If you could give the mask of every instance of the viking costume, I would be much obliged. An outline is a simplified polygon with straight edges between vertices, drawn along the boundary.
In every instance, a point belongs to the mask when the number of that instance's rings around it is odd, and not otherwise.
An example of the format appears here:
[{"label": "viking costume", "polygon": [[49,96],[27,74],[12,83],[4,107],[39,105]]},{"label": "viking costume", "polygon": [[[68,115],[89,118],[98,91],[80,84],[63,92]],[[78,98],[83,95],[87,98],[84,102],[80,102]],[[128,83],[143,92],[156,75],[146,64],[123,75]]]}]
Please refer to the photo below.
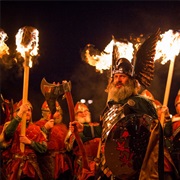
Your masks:
[{"label": "viking costume", "polygon": [[[54,180],[59,178],[61,179],[65,178],[65,176],[63,177],[64,172],[69,174],[68,176],[70,177],[72,169],[71,160],[69,156],[66,152],[64,140],[68,131],[66,125],[62,123],[56,123],[50,130],[46,130],[44,126],[47,121],[49,121],[43,118],[36,122],[36,125],[40,126],[42,130],[46,135],[48,139],[47,144],[47,152],[44,154],[38,156],[38,160],[40,164],[40,168],[42,172],[44,180]],[[49,110],[47,102],[45,101],[42,106],[42,111],[46,111],[48,112],[51,110]],[[56,102],[56,110],[59,110],[62,116],[62,110],[59,104],[59,103]]]},{"label": "viking costume", "polygon": [[21,118],[18,116],[12,119],[12,120],[5,130],[5,140],[13,139],[12,140],[12,142],[10,152],[12,156],[10,160],[7,162],[6,175],[8,180],[21,179],[27,177],[33,179],[43,179],[37,162],[37,153],[43,153],[45,152],[47,148],[46,139],[43,134],[40,128],[31,122],[31,121],[26,123],[26,136],[30,141],[31,139],[31,144],[29,145],[25,145],[25,149],[23,153],[20,149],[20,143],[19,139],[21,131]]},{"label": "viking costume", "polygon": [[[137,94],[133,94],[118,102],[108,97],[107,105],[102,115],[101,121],[102,125],[101,144],[101,152],[100,157],[99,170],[97,173],[96,179],[109,179],[112,177],[115,179],[137,180],[158,179],[158,180],[163,178],[163,143],[162,128],[157,116],[156,111],[152,103],[144,97]],[[135,80],[139,82],[144,88],[148,87],[153,79],[155,49],[160,33],[159,29],[158,31],[147,39],[140,47],[136,54],[136,59],[134,59],[133,66],[126,58],[121,58],[115,43],[113,50],[111,73],[111,82],[113,82],[114,74],[124,74],[135,83]],[[88,127],[85,127],[83,133],[90,137],[91,135],[86,133]]]},{"label": "viking costume", "polygon": [[[163,149],[158,146],[159,140],[159,130],[161,129],[159,121],[157,119],[156,111],[152,103],[145,98],[139,95],[136,95],[119,102],[109,101],[105,111],[101,119],[102,123],[101,145],[100,168],[97,174],[97,180],[99,176],[102,178],[109,177],[113,174],[116,178],[139,179],[140,170],[148,174],[143,174],[141,178],[145,179],[149,177],[154,173],[157,180],[158,178],[158,169],[159,165],[158,163],[163,161],[163,157],[159,157],[162,160],[158,159],[159,154],[158,153],[160,149],[163,153]],[[83,135],[87,138],[92,137],[88,126],[84,126]],[[95,132],[96,136],[100,134],[99,125],[92,130]],[[144,161],[144,168],[142,165]],[[151,170],[150,167],[154,167]]]},{"label": "viking costume", "polygon": [[[88,118],[87,122],[83,122],[84,127],[90,127],[90,131],[89,132],[92,136],[93,137],[89,138],[82,133],[79,133],[79,135],[83,143],[89,168],[89,170],[83,169],[82,154],[81,150],[75,140],[75,135],[70,133],[70,130],[68,134],[67,133],[66,142],[66,147],[68,151],[72,151],[74,158],[73,164],[74,172],[74,179],[77,180],[86,180],[89,178],[93,178],[95,177],[96,165],[96,160],[98,149],[99,144],[100,140],[99,135],[97,138],[97,133],[93,132],[95,126],[97,128],[99,127],[99,123],[95,123],[91,122],[91,119],[89,119]],[[75,113],[75,114],[80,113],[86,113],[88,114],[90,118],[90,113],[88,107],[84,104],[80,102],[77,102],[74,109]],[[78,120],[80,119],[76,118],[77,121],[80,121]],[[98,133],[101,134],[101,133],[102,132]]]},{"label": "viking costume", "polygon": [[[164,129],[163,133],[164,137],[164,179],[173,179],[173,180],[178,178],[178,172],[176,167],[172,159],[171,155],[173,147],[173,146],[172,142],[170,138],[172,129],[173,128],[168,125],[171,124],[171,117],[168,110],[167,112],[166,110],[164,118]],[[153,104],[156,110],[158,117],[159,120],[161,120],[161,116],[163,112],[162,113],[162,108],[163,106],[158,100],[154,99],[153,95],[147,90],[145,90],[140,94],[148,98]]]},{"label": "viking costume", "polygon": [[[91,177],[93,177],[95,176],[96,164],[96,159],[98,148],[99,143],[100,139],[99,137],[93,137],[93,139],[89,139],[85,137],[82,133],[79,133],[80,137],[83,143],[84,148],[85,150],[88,163],[90,169],[85,172],[82,167],[82,155],[81,151],[78,146],[76,142],[74,142],[73,147],[74,162],[73,166],[74,170],[74,179],[78,179],[78,180],[82,179],[86,180]],[[69,137],[71,138],[70,139],[69,142],[72,143],[71,141],[74,141],[75,137],[73,137],[73,135]],[[85,123],[84,126],[88,125],[89,124]],[[91,128],[93,125],[93,123],[91,123]],[[83,175],[83,179],[82,177]]]}]

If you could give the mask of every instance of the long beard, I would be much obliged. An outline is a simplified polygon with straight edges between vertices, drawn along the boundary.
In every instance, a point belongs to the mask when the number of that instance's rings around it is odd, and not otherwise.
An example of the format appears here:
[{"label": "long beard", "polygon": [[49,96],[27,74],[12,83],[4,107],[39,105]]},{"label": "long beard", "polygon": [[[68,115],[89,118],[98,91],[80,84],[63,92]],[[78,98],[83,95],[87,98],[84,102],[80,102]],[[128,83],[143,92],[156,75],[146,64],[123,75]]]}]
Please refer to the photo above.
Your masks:
[{"label": "long beard", "polygon": [[108,92],[108,102],[109,100],[113,100],[117,102],[118,102],[127,98],[131,96],[135,91],[135,89],[133,81],[129,80],[127,83],[120,88],[117,88],[113,82],[110,84]]}]

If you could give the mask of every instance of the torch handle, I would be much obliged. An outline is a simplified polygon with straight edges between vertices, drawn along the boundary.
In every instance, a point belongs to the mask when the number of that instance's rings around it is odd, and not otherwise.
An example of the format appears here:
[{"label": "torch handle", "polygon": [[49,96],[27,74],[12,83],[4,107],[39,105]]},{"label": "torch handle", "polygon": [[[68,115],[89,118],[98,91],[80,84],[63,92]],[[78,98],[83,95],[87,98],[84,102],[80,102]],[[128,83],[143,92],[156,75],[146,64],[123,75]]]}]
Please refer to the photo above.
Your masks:
[{"label": "torch handle", "polygon": [[[168,74],[166,85],[165,93],[164,98],[163,105],[167,106],[168,104],[168,102],[170,90],[172,79],[174,66],[175,58],[174,56],[174,60],[171,60],[170,63]],[[164,124],[165,113],[163,113],[162,112],[160,121],[163,128]]]},{"label": "torch handle", "polygon": [[[28,102],[28,94],[29,78],[29,66],[25,65],[24,66],[24,74],[23,89],[23,95],[22,102],[23,104]],[[26,132],[25,134],[26,130],[26,113],[24,113],[22,118],[21,125],[21,135],[24,136],[25,136]],[[20,143],[20,146],[21,152],[24,152],[25,145],[22,143]]]}]

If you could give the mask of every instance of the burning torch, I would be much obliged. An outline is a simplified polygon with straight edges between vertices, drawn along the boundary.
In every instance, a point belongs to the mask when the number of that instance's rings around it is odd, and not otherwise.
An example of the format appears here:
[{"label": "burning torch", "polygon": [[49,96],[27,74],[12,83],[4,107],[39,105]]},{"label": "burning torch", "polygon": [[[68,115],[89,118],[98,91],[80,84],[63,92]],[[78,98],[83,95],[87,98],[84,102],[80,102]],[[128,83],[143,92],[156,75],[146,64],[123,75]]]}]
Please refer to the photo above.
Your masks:
[{"label": "burning torch", "polygon": [[[113,55],[114,56],[116,54],[116,59],[122,57],[126,58],[130,60],[133,58],[133,51],[134,53],[133,45],[131,42],[121,41],[116,40],[114,36],[112,36],[112,40],[109,43],[104,49],[105,50],[101,51],[95,48],[95,46],[91,44],[87,44],[86,46],[81,53],[81,56],[83,60],[84,61],[90,65],[95,67],[97,72],[103,73],[103,70],[109,70],[111,67],[112,69],[112,59],[114,59]],[[116,48],[116,53],[113,53],[115,46]]]},{"label": "burning torch", "polygon": [[[29,76],[29,68],[32,67],[32,57],[38,55],[38,49],[39,35],[39,31],[33,27],[29,26],[25,26],[25,27],[19,29],[17,34],[16,35],[16,46],[17,46],[16,50],[20,53],[24,60],[23,66],[24,68],[24,73],[23,88],[22,103],[27,103],[28,101],[28,94]],[[24,114],[22,118],[21,131],[21,135],[25,136],[26,124],[26,114]],[[20,147],[21,151],[24,152],[24,144],[22,143],[21,142]]]},{"label": "burning torch", "polygon": [[[155,60],[162,58],[163,59],[161,63],[164,64],[169,60],[170,60],[170,64],[168,74],[165,91],[163,105],[167,107],[170,90],[173,73],[174,66],[176,55],[177,57],[180,52],[180,33],[178,32],[173,32],[173,30],[168,30],[170,31],[167,31],[163,34],[160,35],[161,39],[157,42],[155,58]],[[165,113],[162,113],[160,121],[163,128],[164,124]]]},{"label": "burning torch", "polygon": [[6,44],[5,42],[8,38],[7,34],[5,33],[3,29],[0,28],[0,57],[1,59],[4,55],[9,54],[9,48]]}]

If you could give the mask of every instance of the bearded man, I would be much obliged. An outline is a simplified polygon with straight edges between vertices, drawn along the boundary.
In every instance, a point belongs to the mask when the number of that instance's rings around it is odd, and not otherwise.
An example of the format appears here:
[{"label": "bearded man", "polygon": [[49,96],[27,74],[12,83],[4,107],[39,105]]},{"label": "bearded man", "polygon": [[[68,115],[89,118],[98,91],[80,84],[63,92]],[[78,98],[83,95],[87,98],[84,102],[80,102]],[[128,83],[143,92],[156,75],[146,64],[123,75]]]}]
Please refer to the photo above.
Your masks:
[{"label": "bearded man", "polygon": [[[10,158],[6,165],[5,174],[6,172],[6,178],[9,180],[20,179],[24,179],[43,180],[43,178],[37,160],[37,154],[42,154],[46,152],[47,150],[47,142],[46,144],[47,139],[44,136],[40,128],[33,123],[32,118],[32,106],[30,102],[23,104],[21,99],[17,104],[14,105],[14,116],[4,131],[4,138],[6,142],[11,141],[11,145],[9,151],[10,154],[9,157]],[[26,120],[26,127],[25,136],[21,136],[21,122],[23,115],[24,114],[25,114]],[[20,143],[23,143],[25,147],[24,148],[24,152],[21,151],[20,147]]]},{"label": "bearded man", "polygon": [[92,122],[91,118],[91,114],[88,107],[84,103],[78,102],[77,102],[74,109],[75,115],[75,121],[81,123],[79,124],[83,124],[84,127],[90,127],[89,132],[92,136],[92,138],[87,137],[82,133],[79,134],[83,143],[88,163],[89,169],[90,170],[87,170],[83,169],[82,164],[83,164],[82,159],[82,153],[80,148],[75,140],[75,136],[71,127],[65,141],[67,150],[73,152],[74,159],[73,163],[74,171],[74,180],[88,180],[92,179],[93,180],[95,177],[96,162],[95,161],[97,156],[98,148],[100,140],[100,137],[96,137],[94,131],[93,127],[99,127],[99,123],[93,122]]},{"label": "bearded man", "polygon": [[[111,76],[106,90],[108,94],[107,99],[107,104],[102,115],[101,121],[102,127],[100,151],[100,158],[99,169],[97,173],[96,179],[129,179],[133,180],[146,179],[161,179],[161,175],[163,172],[163,155],[161,158],[159,151],[163,152],[163,145],[161,148],[160,144],[162,143],[159,134],[162,129],[158,120],[156,111],[152,103],[144,97],[137,93],[140,89],[140,85],[137,80],[133,75],[133,66],[126,58],[119,58],[116,62],[112,70],[112,76]],[[74,122],[86,137],[91,137],[90,132],[88,135],[89,127],[78,124]],[[96,127],[93,132],[98,132]]]}]

